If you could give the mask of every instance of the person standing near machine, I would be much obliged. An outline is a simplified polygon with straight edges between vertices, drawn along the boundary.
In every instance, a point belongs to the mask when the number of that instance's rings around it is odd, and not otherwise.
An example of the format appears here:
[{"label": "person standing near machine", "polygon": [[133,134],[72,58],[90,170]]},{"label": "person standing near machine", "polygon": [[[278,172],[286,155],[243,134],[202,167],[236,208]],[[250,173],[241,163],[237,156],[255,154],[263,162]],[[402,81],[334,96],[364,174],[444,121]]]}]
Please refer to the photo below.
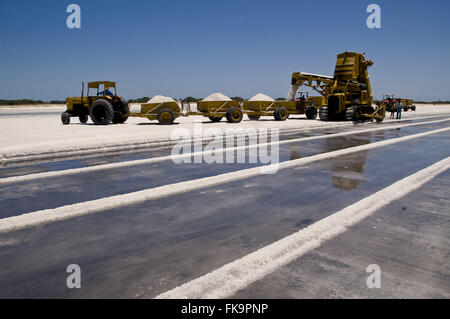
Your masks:
[{"label": "person standing near machine", "polygon": [[402,107],[403,107],[400,100],[399,102],[398,100],[397,105],[397,119],[401,119],[402,111]]}]

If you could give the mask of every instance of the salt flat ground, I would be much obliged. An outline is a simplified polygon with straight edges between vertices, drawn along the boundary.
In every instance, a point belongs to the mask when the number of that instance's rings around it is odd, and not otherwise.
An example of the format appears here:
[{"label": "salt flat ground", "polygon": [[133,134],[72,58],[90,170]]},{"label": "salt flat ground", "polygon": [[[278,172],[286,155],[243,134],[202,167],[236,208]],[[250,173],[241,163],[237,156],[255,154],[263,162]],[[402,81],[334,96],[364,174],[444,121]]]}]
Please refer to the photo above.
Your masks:
[{"label": "salt flat ground", "polygon": [[[174,129],[181,128],[187,129],[194,134],[194,121],[201,121],[204,125],[204,130],[211,127],[217,128],[225,132],[227,128],[266,128],[297,129],[324,128],[332,126],[348,125],[350,123],[336,122],[324,122],[317,120],[308,120],[303,116],[292,116],[286,122],[277,122],[271,117],[265,117],[259,121],[249,121],[245,115],[245,120],[239,124],[231,125],[224,120],[220,123],[211,124],[208,118],[197,116],[177,118],[175,125],[169,126],[158,125],[157,121],[152,121],[142,118],[131,118],[123,125],[96,126],[91,124],[81,125],[77,118],[72,118],[72,123],[67,126],[61,125],[60,114],[64,111],[64,107],[28,108],[0,109],[0,153],[10,156],[36,152],[49,152],[64,149],[75,149],[87,146],[101,147],[107,144],[123,144],[140,141],[154,141],[170,139]],[[438,106],[419,105],[416,112],[403,112],[403,119],[411,119],[420,116],[432,116],[450,113],[450,105]],[[139,109],[135,104],[132,109]],[[392,121],[386,118],[386,122]]]},{"label": "salt flat ground", "polygon": [[[0,159],[4,165],[0,170],[0,298],[100,298],[205,298],[209,297],[276,298],[450,298],[449,248],[450,244],[450,170],[450,106],[419,106],[417,112],[403,113],[403,121],[389,120],[382,124],[368,123],[362,124],[310,121],[301,117],[283,122],[268,121],[211,124],[203,118],[204,128],[253,127],[280,127],[279,170],[273,175],[261,174],[260,168],[265,163],[174,163],[169,156],[171,145],[155,147],[144,142],[168,139],[175,128],[181,127],[193,130],[195,118],[181,118],[178,125],[164,126],[153,124],[144,119],[131,119],[127,124],[102,127],[74,124],[62,127],[58,118],[62,108],[0,110]],[[67,268],[71,263],[81,266],[81,289],[70,289],[66,286]],[[368,265],[377,265],[381,272],[380,288],[368,288]],[[112,148],[99,149],[108,144],[121,148],[133,144],[126,152],[115,153]],[[84,151],[89,147],[98,152],[73,154],[70,149]],[[135,141],[144,143],[146,147],[133,150]],[[15,158],[25,161],[29,156],[34,162],[14,162]]]}]

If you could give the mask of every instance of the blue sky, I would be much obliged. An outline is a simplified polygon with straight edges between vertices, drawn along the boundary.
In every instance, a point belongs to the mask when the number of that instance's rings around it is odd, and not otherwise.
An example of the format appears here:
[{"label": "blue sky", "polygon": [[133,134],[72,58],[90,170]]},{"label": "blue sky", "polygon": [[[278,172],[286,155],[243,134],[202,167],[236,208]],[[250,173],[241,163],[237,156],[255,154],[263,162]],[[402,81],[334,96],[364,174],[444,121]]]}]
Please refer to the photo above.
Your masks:
[{"label": "blue sky", "polygon": [[[287,96],[292,72],[300,71],[332,75],[337,54],[344,51],[366,52],[366,56],[376,62],[370,71],[375,98],[387,93],[421,100],[450,99],[450,0],[419,1],[413,0],[366,1],[362,0],[330,1],[256,1],[244,0],[210,1],[72,0],[0,0],[0,99],[27,98],[50,100],[79,95],[82,81],[117,80],[119,93],[127,98],[131,98],[161,94],[177,98],[190,95],[200,97],[219,91],[227,95],[249,97],[259,92],[263,92],[274,97]],[[82,12],[82,28],[78,30],[66,28],[66,8],[71,2],[80,5]],[[382,12],[382,29],[368,29],[366,7],[371,3],[380,4]]]}]

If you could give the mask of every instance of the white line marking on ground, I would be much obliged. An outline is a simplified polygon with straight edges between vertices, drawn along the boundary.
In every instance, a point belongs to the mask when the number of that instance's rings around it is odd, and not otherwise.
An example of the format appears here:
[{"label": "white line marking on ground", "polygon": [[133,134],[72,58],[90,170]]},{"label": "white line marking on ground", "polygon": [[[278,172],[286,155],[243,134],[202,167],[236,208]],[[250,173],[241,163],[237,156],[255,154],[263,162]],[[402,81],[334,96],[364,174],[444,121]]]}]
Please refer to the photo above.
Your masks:
[{"label": "white line marking on ground", "polygon": [[10,177],[0,179],[0,185],[4,185],[14,183],[24,182],[48,178],[66,176],[85,173],[95,172],[104,170],[115,169],[148,164],[182,158],[188,158],[200,154],[204,155],[214,153],[212,152],[220,153],[245,149],[263,147],[261,146],[280,144],[280,145],[292,143],[344,136],[353,135],[360,133],[365,133],[393,129],[421,125],[431,124],[450,121],[450,119],[431,121],[401,125],[397,125],[367,129],[324,135],[301,138],[281,141],[249,145],[238,147],[234,147],[223,149],[197,152],[172,156],[171,155],[147,159],[129,161],[116,163],[104,164],[95,166],[78,168],[64,170],[30,174]]},{"label": "white line marking on ground", "polygon": [[318,247],[324,242],[343,233],[351,227],[390,203],[405,196],[412,191],[416,190],[439,174],[450,168],[450,157],[443,160],[399,181],[356,203],[321,220],[310,226],[217,269],[205,275],[159,295],[155,298],[168,299],[175,299],[182,298],[193,299],[226,298],[245,288],[254,282],[260,280],[271,273],[295,260],[310,251]]},{"label": "white line marking on ground", "polygon": [[316,155],[299,159],[287,161],[276,164],[261,166],[223,174],[156,187],[135,192],[107,197],[75,204],[63,206],[56,208],[37,211],[11,217],[0,219],[0,233],[4,233],[72,218],[95,213],[119,208],[148,201],[167,197],[183,193],[211,187],[260,175],[263,170],[271,171],[278,169],[284,169],[306,164],[317,161],[336,157],[361,151],[373,149],[430,135],[450,131],[450,127],[378,142],[331,152]]}]

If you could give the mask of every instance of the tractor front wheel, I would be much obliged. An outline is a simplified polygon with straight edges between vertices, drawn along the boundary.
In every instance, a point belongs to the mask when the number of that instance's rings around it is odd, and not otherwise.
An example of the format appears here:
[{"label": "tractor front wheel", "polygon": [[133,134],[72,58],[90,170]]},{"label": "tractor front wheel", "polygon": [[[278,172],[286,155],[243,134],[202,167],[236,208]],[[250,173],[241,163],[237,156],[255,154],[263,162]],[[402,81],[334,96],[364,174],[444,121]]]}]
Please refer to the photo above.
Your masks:
[{"label": "tractor front wheel", "polygon": [[174,123],[175,117],[173,111],[170,109],[162,109],[158,114],[158,118],[157,118],[160,124],[165,125],[170,125]]},{"label": "tractor front wheel", "polygon": [[61,120],[63,125],[67,125],[70,124],[70,114],[67,112],[63,112],[61,115]]},{"label": "tractor front wheel", "polygon": [[94,102],[91,106],[90,111],[90,116],[93,123],[97,125],[106,125],[112,122],[112,120],[114,116],[114,112],[113,105],[108,101],[103,99],[99,99]]}]

